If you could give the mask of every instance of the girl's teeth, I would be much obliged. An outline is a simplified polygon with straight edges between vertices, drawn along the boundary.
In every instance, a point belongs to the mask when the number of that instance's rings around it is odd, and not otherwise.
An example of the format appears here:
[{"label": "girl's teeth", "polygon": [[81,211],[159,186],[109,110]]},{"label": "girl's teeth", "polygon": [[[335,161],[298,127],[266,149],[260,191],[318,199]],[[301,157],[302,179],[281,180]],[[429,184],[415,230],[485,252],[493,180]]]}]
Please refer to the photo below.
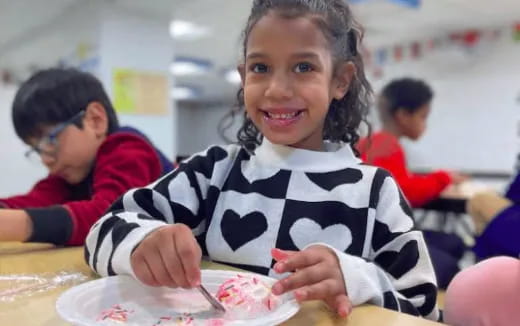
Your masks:
[{"label": "girl's teeth", "polygon": [[292,118],[296,116],[297,112],[293,112],[295,113],[283,114],[268,113],[271,118],[276,119],[288,119]]}]

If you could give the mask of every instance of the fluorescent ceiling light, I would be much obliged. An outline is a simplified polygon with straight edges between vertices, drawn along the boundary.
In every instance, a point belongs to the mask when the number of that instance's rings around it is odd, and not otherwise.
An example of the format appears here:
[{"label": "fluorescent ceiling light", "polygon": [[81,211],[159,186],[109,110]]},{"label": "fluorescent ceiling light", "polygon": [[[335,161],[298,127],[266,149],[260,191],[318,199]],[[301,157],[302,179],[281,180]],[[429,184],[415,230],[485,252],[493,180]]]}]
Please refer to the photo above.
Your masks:
[{"label": "fluorescent ceiling light", "polygon": [[239,85],[241,82],[241,78],[239,72],[235,69],[231,69],[233,70],[228,70],[225,74],[225,79],[230,83],[234,85]]},{"label": "fluorescent ceiling light", "polygon": [[198,97],[198,91],[194,88],[186,86],[180,86],[172,88],[171,93],[171,97],[176,100],[184,100],[193,99]]},{"label": "fluorescent ceiling light", "polygon": [[173,75],[177,76],[200,75],[205,73],[209,70],[205,67],[192,62],[173,62],[170,66],[170,71]]},{"label": "fluorescent ceiling light", "polygon": [[213,68],[213,64],[208,60],[198,58],[190,57],[176,57],[170,66],[170,70],[173,75],[178,76],[187,76],[200,75],[204,74],[208,72]]},{"label": "fluorescent ceiling light", "polygon": [[178,20],[175,20],[170,23],[170,34],[174,39],[183,40],[192,40],[200,38],[209,34],[209,28],[201,26],[190,22]]}]

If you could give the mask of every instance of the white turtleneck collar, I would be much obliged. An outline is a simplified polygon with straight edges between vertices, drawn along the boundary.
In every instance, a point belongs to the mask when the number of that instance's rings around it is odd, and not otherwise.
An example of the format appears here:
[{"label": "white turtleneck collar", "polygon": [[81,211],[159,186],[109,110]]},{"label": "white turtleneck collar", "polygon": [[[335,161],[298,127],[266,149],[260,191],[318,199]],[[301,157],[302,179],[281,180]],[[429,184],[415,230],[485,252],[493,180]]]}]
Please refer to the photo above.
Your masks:
[{"label": "white turtleneck collar", "polygon": [[260,164],[275,167],[281,169],[302,171],[309,172],[323,172],[336,171],[357,165],[361,162],[354,154],[349,144],[343,143],[338,143],[324,142],[325,151],[317,151],[295,148],[289,146],[274,144],[264,137],[261,145],[255,151],[255,157]]}]

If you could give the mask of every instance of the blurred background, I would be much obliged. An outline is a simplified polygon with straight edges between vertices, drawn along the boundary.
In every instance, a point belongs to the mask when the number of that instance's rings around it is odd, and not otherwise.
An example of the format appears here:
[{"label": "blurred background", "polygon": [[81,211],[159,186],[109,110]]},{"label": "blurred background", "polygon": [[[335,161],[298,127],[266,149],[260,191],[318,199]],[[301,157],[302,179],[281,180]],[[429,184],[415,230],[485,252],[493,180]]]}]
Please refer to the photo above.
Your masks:
[{"label": "blurred background", "polygon": [[[94,73],[104,84],[124,124],[134,125],[147,134],[155,144],[172,159],[187,156],[203,149],[211,144],[223,142],[216,131],[219,120],[234,104],[239,81],[235,68],[240,57],[240,35],[251,5],[252,0],[45,0],[0,0],[0,170],[2,174],[0,194],[4,196],[25,191],[46,172],[43,167],[36,167],[24,159],[25,145],[15,137],[10,116],[11,104],[18,85],[38,69],[54,66],[70,66]],[[431,84],[436,94],[427,133],[418,143],[404,142],[411,168],[417,170],[443,168],[506,179],[512,173],[520,143],[520,0],[351,0],[352,8],[365,30],[364,54],[368,76],[376,93],[392,78],[407,76],[425,79]]]}]

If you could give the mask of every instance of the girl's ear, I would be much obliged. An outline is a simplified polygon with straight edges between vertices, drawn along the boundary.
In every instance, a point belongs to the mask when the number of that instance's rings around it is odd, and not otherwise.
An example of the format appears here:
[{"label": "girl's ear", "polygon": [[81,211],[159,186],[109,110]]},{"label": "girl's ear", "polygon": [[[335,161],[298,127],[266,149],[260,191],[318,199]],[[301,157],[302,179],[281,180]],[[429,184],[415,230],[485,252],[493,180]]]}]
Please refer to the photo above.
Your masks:
[{"label": "girl's ear", "polygon": [[245,79],[245,65],[243,64],[241,64],[237,66],[237,69],[240,75],[241,81],[241,86],[244,87]]},{"label": "girl's ear", "polygon": [[352,81],[356,74],[356,66],[351,62],[345,62],[340,65],[337,69],[335,75],[332,87],[332,94],[333,98],[337,100],[341,100],[347,93],[350,87]]}]

